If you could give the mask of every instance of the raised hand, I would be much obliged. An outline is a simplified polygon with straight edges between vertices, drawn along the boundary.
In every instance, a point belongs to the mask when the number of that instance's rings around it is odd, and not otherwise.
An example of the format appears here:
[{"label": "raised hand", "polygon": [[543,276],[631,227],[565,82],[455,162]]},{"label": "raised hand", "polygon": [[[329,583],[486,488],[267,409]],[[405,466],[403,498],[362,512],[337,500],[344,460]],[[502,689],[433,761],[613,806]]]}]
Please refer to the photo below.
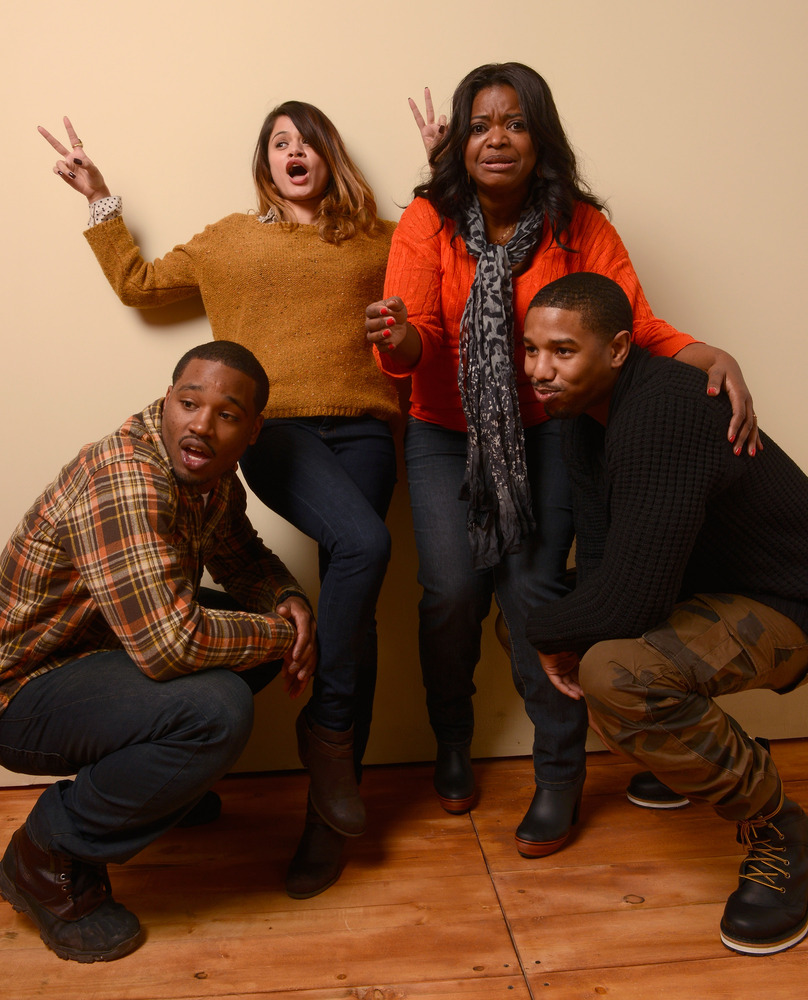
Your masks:
[{"label": "raised hand", "polygon": [[398,351],[394,359],[398,367],[407,368],[414,366],[420,358],[422,351],[422,343],[420,333],[407,319],[407,310],[401,298],[396,295],[387,299],[372,303],[366,308],[365,328],[367,341],[383,354]]},{"label": "raised hand", "polygon": [[436,123],[430,89],[426,86],[424,90],[425,117],[421,113],[414,100],[409,97],[408,102],[419,130],[428,156],[433,148],[442,137],[445,131],[447,123],[447,115],[440,115]]},{"label": "raised hand", "polygon": [[43,127],[38,126],[38,131],[61,156],[54,166],[53,172],[61,177],[72,188],[85,196],[90,203],[109,196],[110,192],[101,173],[86,153],[68,117],[64,117],[63,121],[66,129],[70,150]]}]

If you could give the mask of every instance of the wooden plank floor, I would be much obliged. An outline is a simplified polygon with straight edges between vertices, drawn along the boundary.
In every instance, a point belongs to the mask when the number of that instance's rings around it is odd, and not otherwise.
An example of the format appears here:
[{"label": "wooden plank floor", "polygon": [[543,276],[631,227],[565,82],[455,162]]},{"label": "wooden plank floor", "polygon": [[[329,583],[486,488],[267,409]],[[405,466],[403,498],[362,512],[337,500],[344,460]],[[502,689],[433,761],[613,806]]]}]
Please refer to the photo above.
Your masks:
[{"label": "wooden plank floor", "polygon": [[[247,997],[257,1000],[446,1000],[580,1000],[584,998],[698,1000],[705,998],[795,1000],[806,995],[808,941],[781,955],[759,958],[737,955],[720,945],[718,925],[726,896],[734,889],[740,855],[733,828],[702,805],[671,812],[646,811],[628,804],[623,790],[635,768],[607,754],[591,754],[578,833],[564,850],[546,859],[526,860],[516,853],[512,835],[533,792],[530,763],[526,758],[477,762],[480,804],[468,817],[450,817],[436,805],[429,767],[369,768],[363,786],[369,817],[369,834],[351,843],[344,877],[326,893],[307,901],[291,901],[282,890],[285,867],[296,845],[305,799],[306,778],[301,773],[227,778],[217,786],[225,804],[222,818],[212,826],[171,832],[127,865],[110,869],[115,896],[137,912],[149,935],[142,949],[116,963],[88,965],[61,961],[41,944],[33,924],[0,900],[0,997],[12,1000],[46,996],[54,1000],[218,1000]],[[772,749],[791,796],[808,806],[808,740],[775,742]],[[4,789],[0,791],[0,844],[4,845],[36,799],[37,789]]]}]

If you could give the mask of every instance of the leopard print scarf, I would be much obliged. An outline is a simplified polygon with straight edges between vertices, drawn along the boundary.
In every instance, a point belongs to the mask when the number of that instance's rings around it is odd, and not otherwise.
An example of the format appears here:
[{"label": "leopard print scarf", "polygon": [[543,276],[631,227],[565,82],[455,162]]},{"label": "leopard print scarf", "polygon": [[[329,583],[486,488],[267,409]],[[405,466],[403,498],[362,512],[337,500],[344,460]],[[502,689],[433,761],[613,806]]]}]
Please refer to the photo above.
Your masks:
[{"label": "leopard print scarf", "polygon": [[469,254],[477,260],[475,277],[461,318],[458,384],[468,429],[466,471],[459,498],[468,501],[467,525],[475,570],[495,567],[506,553],[517,552],[525,535],[535,528],[517,391],[514,355],[511,269],[531,255],[542,235],[543,211],[536,207],[526,209],[510,242],[505,246],[488,243],[480,203],[476,198],[466,214],[464,237]]}]

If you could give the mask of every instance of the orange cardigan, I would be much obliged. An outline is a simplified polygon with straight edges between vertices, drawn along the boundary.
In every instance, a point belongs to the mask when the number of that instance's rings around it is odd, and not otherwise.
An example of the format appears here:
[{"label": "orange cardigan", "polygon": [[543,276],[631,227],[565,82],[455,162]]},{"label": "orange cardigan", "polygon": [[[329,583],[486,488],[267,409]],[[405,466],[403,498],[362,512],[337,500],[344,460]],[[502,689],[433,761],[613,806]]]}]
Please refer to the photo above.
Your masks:
[{"label": "orange cardigan", "polygon": [[[441,230],[438,215],[426,199],[416,198],[405,211],[393,235],[385,282],[385,298],[396,294],[404,300],[410,322],[419,330],[423,345],[422,357],[414,368],[405,370],[396,365],[394,354],[376,352],[377,364],[392,377],[412,377],[410,414],[453,430],[467,430],[457,383],[460,321],[477,266],[460,236],[451,244],[454,225],[448,220]],[[534,295],[549,282],[574,271],[595,271],[617,281],[628,295],[635,316],[634,340],[656,354],[672,356],[694,339],[653,316],[627,253],[615,229],[601,212],[584,203],[577,203],[570,226],[568,244],[579,252],[569,252],[552,244],[548,226],[527,270],[513,280],[515,360],[523,426],[531,426],[547,419],[541,404],[536,400],[524,371],[523,325],[528,306]]]}]

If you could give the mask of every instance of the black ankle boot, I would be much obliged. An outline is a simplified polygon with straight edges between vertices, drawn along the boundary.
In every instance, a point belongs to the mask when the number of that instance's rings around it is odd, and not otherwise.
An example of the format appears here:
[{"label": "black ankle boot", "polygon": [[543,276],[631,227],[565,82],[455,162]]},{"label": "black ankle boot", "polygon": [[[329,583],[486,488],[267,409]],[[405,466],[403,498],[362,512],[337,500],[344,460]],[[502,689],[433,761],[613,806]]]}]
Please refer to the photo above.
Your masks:
[{"label": "black ankle boot", "polygon": [[86,963],[115,960],[133,951],[142,943],[143,936],[137,916],[112,899],[106,866],[82,861],[67,855],[43,850],[32,841],[24,826],[16,831],[0,863],[0,894],[19,912],[25,913],[39,928],[41,940],[61,958]]},{"label": "black ankle boot", "polygon": [[343,732],[331,730],[310,721],[304,708],[298,716],[296,724],[299,755],[302,763],[308,768],[310,777],[310,799],[315,809],[326,823],[343,836],[360,836],[365,832],[366,824],[365,808],[359,793],[354,760],[353,727]]},{"label": "black ankle boot", "polygon": [[774,811],[738,824],[738,840],[745,846],[748,853],[740,868],[739,886],[728,898],[720,928],[722,942],[730,949],[752,955],[772,954],[792,947],[808,935],[808,818],[800,805],[784,797],[781,806]]},{"label": "black ankle boot", "polygon": [[577,824],[585,774],[572,787],[560,790],[550,790],[537,787],[530,805],[522,821],[516,831],[515,837],[518,851],[524,857],[532,858],[546,856],[560,849],[570,836],[572,825]]},{"label": "black ankle boot", "polygon": [[298,899],[310,898],[324,891],[337,881],[342,871],[342,856],[346,838],[325,823],[308,798],[305,827],[296,851],[287,871],[285,885],[288,896]]},{"label": "black ankle boot", "polygon": [[433,783],[442,808],[451,814],[458,815],[466,813],[472,808],[476,801],[477,793],[470,757],[470,746],[442,743],[438,742],[437,755]]},{"label": "black ankle boot", "polygon": [[185,815],[176,826],[183,828],[189,828],[208,824],[217,820],[221,814],[222,804],[220,796],[209,789],[202,797]]}]

